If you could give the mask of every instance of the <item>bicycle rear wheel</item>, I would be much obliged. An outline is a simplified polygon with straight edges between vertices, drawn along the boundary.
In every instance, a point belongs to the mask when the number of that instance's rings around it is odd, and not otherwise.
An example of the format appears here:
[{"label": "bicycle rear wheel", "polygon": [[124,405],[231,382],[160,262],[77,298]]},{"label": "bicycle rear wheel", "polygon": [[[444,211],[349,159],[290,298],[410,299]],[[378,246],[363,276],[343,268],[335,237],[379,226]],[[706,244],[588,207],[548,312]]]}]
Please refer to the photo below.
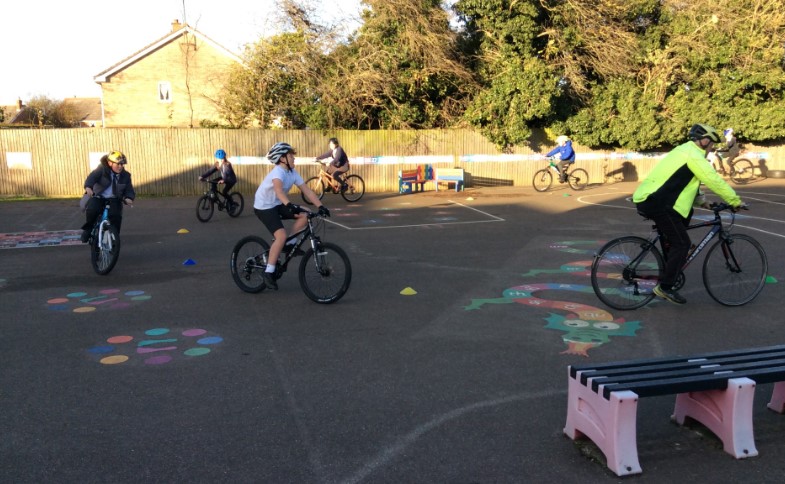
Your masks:
[{"label": "bicycle rear wheel", "polygon": [[[322,182],[320,177],[310,177],[305,183],[317,196],[320,200],[324,197],[325,188]],[[307,204],[312,205],[311,201],[307,199],[304,193],[301,194],[303,201]]]},{"label": "bicycle rear wheel", "polygon": [[570,187],[574,190],[579,191],[585,189],[588,184],[588,172],[583,169],[578,168],[571,171],[568,175],[568,180]]},{"label": "bicycle rear wheel", "polygon": [[348,186],[348,188],[340,193],[347,202],[355,202],[361,199],[365,192],[365,187],[364,180],[359,175],[353,174],[354,175],[349,175],[345,178],[345,182]]},{"label": "bicycle rear wheel", "polygon": [[202,222],[206,222],[210,220],[213,215],[214,211],[214,205],[212,199],[207,195],[203,195],[198,201],[196,207],[196,215],[198,220]]},{"label": "bicycle rear wheel", "polygon": [[703,272],[704,284],[710,296],[719,303],[728,306],[738,306],[746,304],[755,299],[762,290],[765,283],[768,268],[766,255],[761,245],[753,238],[743,234],[732,234],[714,244],[709,250],[704,261]]},{"label": "bicycle rear wheel", "polygon": [[621,310],[630,310],[644,306],[655,297],[653,290],[660,278],[664,267],[662,255],[656,247],[646,239],[635,236],[626,236],[609,241],[598,252],[594,259],[591,269],[591,280],[594,291],[598,298],[609,307]]},{"label": "bicycle rear wheel", "polygon": [[553,176],[549,169],[542,169],[535,172],[533,179],[533,186],[535,190],[539,192],[543,192],[547,191],[550,187],[553,180]]},{"label": "bicycle rear wheel", "polygon": [[751,161],[745,158],[739,158],[733,161],[733,165],[731,173],[731,179],[734,183],[742,185],[748,183],[754,179],[755,177],[753,166]]},{"label": "bicycle rear wheel", "polygon": [[308,250],[303,257],[299,267],[299,280],[301,287],[308,298],[317,303],[324,304],[330,304],[339,300],[347,291],[351,282],[352,270],[348,256],[341,248],[334,244],[325,242],[320,242],[315,253],[313,249]]},{"label": "bicycle rear wheel", "polygon": [[238,241],[233,250],[231,256],[230,266],[233,279],[237,286],[242,290],[249,293],[257,293],[263,291],[266,286],[263,278],[263,274],[266,268],[268,252],[270,248],[268,243],[260,237],[256,236],[248,236]]},{"label": "bicycle rear wheel", "polygon": [[[118,261],[120,250],[120,238],[115,227],[106,222],[101,223],[105,225],[103,231],[96,229],[91,245],[91,263],[95,272],[100,275],[106,275],[112,270]],[[99,233],[102,234],[99,241]]]},{"label": "bicycle rear wheel", "polygon": [[233,192],[229,194],[228,200],[231,202],[232,206],[231,210],[227,210],[228,216],[235,218],[239,216],[242,212],[244,208],[244,198],[239,192]]}]

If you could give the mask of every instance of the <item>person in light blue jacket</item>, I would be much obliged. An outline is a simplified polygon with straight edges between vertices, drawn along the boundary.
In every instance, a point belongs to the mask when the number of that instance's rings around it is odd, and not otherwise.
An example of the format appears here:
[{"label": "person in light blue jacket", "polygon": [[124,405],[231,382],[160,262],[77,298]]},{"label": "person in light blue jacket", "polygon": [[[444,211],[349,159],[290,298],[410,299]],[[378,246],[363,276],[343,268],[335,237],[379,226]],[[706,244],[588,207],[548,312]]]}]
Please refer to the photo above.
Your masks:
[{"label": "person in light blue jacket", "polygon": [[545,155],[547,157],[555,157],[559,160],[557,164],[561,175],[559,182],[563,184],[566,180],[566,172],[567,166],[575,162],[575,153],[572,147],[572,141],[565,135],[561,135],[556,138],[557,146]]}]

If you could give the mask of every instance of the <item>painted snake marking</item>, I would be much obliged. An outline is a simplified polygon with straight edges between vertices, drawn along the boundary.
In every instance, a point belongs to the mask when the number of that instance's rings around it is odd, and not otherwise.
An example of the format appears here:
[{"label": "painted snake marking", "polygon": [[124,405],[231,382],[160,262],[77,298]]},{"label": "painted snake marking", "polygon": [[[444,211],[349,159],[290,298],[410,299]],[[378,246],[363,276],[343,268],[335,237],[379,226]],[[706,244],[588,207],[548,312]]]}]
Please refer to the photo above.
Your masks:
[{"label": "painted snake marking", "polygon": [[[640,321],[627,321],[623,318],[615,318],[607,311],[597,307],[575,302],[542,298],[534,294],[546,291],[567,291],[594,294],[591,285],[552,283],[532,283],[512,287],[504,290],[501,298],[485,299],[475,299],[464,309],[469,310],[479,309],[486,304],[501,304],[516,303],[534,307],[552,309],[560,312],[550,312],[545,328],[564,331],[562,338],[569,348],[561,353],[574,354],[588,357],[588,350],[609,342],[611,336],[633,336],[640,327]],[[558,274],[569,273],[579,276],[589,277],[592,259],[574,261],[563,265],[558,269],[542,269],[529,271],[522,277],[531,277],[543,274]],[[573,254],[593,254],[593,249],[602,244],[597,241],[567,241],[551,244],[550,248]],[[579,249],[574,246],[589,245],[591,249]]]}]

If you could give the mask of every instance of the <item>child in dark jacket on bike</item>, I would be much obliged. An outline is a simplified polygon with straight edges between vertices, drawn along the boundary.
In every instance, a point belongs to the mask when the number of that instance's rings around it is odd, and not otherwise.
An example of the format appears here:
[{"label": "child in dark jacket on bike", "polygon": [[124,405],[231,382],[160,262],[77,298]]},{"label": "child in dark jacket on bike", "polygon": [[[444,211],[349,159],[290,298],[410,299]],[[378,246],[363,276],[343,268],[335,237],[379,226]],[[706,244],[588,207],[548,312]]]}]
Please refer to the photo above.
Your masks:
[{"label": "child in dark jacket on bike", "polygon": [[125,170],[127,159],[124,154],[118,151],[113,151],[101,157],[99,166],[89,174],[84,183],[85,194],[80,203],[86,214],[86,221],[82,228],[81,242],[88,242],[93,227],[104,209],[105,200],[109,201],[109,208],[108,219],[111,225],[115,227],[119,234],[122,221],[123,203],[133,206],[135,194],[131,179],[131,174]]},{"label": "child in dark jacket on bike", "polygon": [[237,179],[231,163],[228,159],[226,153],[223,149],[218,149],[215,153],[215,166],[206,172],[202,174],[199,178],[200,181],[205,180],[213,174],[219,172],[220,176],[213,181],[224,185],[222,193],[227,201],[229,211],[231,211],[232,202],[228,195],[231,189],[236,183]]}]

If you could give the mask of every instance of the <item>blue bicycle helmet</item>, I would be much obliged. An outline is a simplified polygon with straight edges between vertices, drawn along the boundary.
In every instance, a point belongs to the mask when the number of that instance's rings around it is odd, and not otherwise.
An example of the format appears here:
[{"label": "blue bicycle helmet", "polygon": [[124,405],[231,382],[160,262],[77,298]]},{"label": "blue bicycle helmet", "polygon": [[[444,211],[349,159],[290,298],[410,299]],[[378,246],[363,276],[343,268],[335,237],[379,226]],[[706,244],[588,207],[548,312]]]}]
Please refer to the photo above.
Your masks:
[{"label": "blue bicycle helmet", "polygon": [[216,159],[225,160],[226,158],[226,152],[222,149],[218,149],[215,153],[215,157]]}]

